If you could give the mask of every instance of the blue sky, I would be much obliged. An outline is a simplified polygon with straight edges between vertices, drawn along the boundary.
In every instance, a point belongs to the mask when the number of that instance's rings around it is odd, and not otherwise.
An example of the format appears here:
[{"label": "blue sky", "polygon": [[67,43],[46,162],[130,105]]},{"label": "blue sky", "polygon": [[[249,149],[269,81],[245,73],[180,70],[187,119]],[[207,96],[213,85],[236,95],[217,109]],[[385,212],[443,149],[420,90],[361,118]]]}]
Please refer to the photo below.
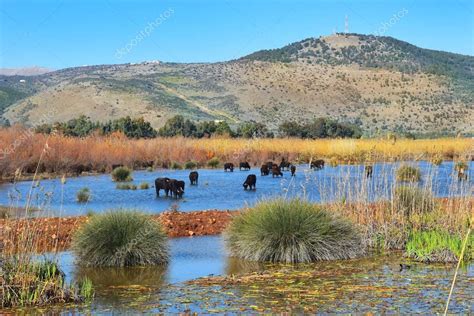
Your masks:
[{"label": "blue sky", "polygon": [[[406,41],[421,47],[474,55],[474,1],[454,0],[439,1],[415,0],[398,1],[390,0],[341,1],[335,0],[299,0],[291,1],[273,0],[218,0],[138,1],[86,0],[80,1],[62,0],[24,1],[0,0],[0,67],[20,67],[36,65],[57,69],[74,66],[98,64],[108,64],[154,60],[181,62],[208,62],[223,61],[240,57],[260,49],[275,48],[309,37],[316,37],[344,30],[344,17],[348,16],[350,32],[369,34],[380,33]],[[396,14],[403,15],[395,20],[391,20]]]}]

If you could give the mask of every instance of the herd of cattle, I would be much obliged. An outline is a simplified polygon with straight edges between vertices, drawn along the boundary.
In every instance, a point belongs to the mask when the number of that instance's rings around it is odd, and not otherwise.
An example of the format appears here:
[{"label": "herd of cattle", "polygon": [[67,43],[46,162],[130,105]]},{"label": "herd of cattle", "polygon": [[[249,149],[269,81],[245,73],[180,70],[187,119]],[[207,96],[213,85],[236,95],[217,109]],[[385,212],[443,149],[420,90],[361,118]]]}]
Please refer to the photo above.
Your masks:
[{"label": "herd of cattle", "polygon": [[[163,177],[155,179],[155,187],[157,196],[159,196],[160,190],[164,190],[167,197],[171,192],[171,196],[177,198],[181,198],[184,193],[185,185],[184,181]],[[290,171],[291,176],[295,176],[296,166],[287,161],[283,158],[279,165],[270,161],[264,164],[260,168],[261,176],[268,176],[271,171],[272,177],[284,176],[282,171]],[[254,174],[249,174],[243,184],[244,190],[255,190],[256,186],[257,176]],[[315,160],[310,163],[310,168],[317,170],[323,169],[325,165],[325,161],[321,159]],[[199,176],[198,171],[192,171],[189,175],[190,185],[197,185]],[[252,168],[248,162],[240,162],[239,166],[239,170],[244,171],[248,171]],[[234,172],[234,163],[224,163],[224,172]],[[373,166],[366,166],[365,171],[367,178],[372,177],[373,170]]]}]

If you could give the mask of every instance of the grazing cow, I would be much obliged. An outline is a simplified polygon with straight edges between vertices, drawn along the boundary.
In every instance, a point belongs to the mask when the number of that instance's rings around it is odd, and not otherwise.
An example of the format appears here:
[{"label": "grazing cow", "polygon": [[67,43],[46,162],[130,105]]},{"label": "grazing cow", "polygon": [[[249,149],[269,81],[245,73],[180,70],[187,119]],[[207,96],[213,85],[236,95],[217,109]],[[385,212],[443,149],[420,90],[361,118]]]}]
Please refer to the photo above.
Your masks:
[{"label": "grazing cow", "polygon": [[181,198],[184,193],[185,183],[185,182],[180,180],[170,179],[169,186],[173,197],[174,194],[175,198]]},{"label": "grazing cow", "polygon": [[189,177],[191,185],[197,185],[198,183],[198,179],[199,175],[197,171],[192,171],[191,173],[190,171]]},{"label": "grazing cow", "polygon": [[247,162],[240,162],[239,166],[239,170],[243,170],[242,169],[246,170],[250,170],[251,168],[249,163]]},{"label": "grazing cow", "polygon": [[316,169],[319,170],[324,168],[325,163],[324,160],[320,159],[317,160],[313,161],[312,161],[310,165],[311,170],[312,169]]},{"label": "grazing cow", "polygon": [[247,190],[248,188],[251,190],[255,190],[256,188],[256,183],[257,179],[255,174],[251,174],[249,175],[248,175],[244,183],[243,184],[244,190]]},{"label": "grazing cow", "polygon": [[272,161],[268,161],[266,164],[268,169],[271,170],[272,170],[273,164],[273,162]]},{"label": "grazing cow", "polygon": [[263,164],[260,169],[261,171],[261,176],[265,176],[269,175],[270,171],[270,170],[266,164]]},{"label": "grazing cow", "polygon": [[467,173],[466,173],[464,168],[459,168],[458,172],[457,176],[458,174],[458,180],[460,181],[467,180],[468,176],[467,177]]},{"label": "grazing cow", "polygon": [[224,171],[228,171],[233,172],[234,168],[234,164],[232,163],[225,163],[224,166]]},{"label": "grazing cow", "polygon": [[291,164],[289,163],[291,162],[287,162],[283,157],[282,160],[280,164],[281,171],[282,170],[289,170]]},{"label": "grazing cow", "polygon": [[290,166],[291,176],[295,176],[296,168],[296,166],[292,165]]},{"label": "grazing cow", "polygon": [[283,172],[282,174],[280,167],[276,164],[273,164],[272,169],[272,177],[281,176],[283,176]]},{"label": "grazing cow", "polygon": [[169,194],[170,188],[170,183],[171,179],[166,177],[162,178],[158,178],[155,180],[155,184],[156,194],[159,198],[159,192],[162,188],[165,192],[166,196],[170,195]]},{"label": "grazing cow", "polygon": [[369,165],[367,165],[366,167],[365,165],[365,169],[366,177],[368,178],[372,178],[373,172],[373,166]]}]

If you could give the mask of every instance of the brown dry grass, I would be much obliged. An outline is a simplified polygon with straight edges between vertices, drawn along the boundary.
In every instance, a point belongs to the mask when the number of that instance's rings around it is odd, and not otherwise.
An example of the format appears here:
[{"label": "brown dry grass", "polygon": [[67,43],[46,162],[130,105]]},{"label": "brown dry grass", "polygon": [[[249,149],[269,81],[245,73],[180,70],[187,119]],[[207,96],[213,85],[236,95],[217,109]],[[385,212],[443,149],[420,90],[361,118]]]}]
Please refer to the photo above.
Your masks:
[{"label": "brown dry grass", "polygon": [[11,178],[18,170],[26,174],[35,172],[40,157],[43,153],[42,160],[38,167],[38,173],[60,174],[81,172],[81,170],[101,172],[110,171],[113,164],[123,164],[135,169],[149,166],[151,163],[156,167],[168,167],[171,162],[183,163],[192,160],[204,166],[209,159],[217,157],[221,163],[229,161],[236,163],[246,161],[256,165],[269,160],[277,161],[283,157],[293,162],[306,162],[312,159],[323,158],[341,163],[359,163],[379,161],[410,160],[430,159],[432,157],[441,157],[445,159],[471,159],[474,151],[474,140],[466,138],[452,138],[428,140],[399,140],[395,141],[383,139],[332,139],[312,140],[290,139],[230,139],[226,138],[204,139],[169,138],[143,139],[136,140],[127,138],[120,134],[108,136],[91,136],[83,139],[52,135],[35,134],[21,127],[15,127],[0,130],[0,147],[3,151],[0,155],[0,175]]}]

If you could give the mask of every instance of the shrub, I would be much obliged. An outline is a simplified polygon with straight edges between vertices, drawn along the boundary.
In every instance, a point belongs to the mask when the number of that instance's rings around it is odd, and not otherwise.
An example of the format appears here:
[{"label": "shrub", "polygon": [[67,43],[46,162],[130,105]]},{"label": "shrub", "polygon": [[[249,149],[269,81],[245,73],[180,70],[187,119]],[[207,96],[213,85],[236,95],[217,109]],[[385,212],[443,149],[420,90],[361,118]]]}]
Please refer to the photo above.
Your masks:
[{"label": "shrub", "polygon": [[419,168],[414,167],[406,165],[402,165],[397,171],[396,176],[398,181],[407,182],[419,182],[421,179],[421,172]]},{"label": "shrub", "polygon": [[360,235],[349,222],[337,217],[313,204],[299,199],[289,200],[278,199],[258,203],[255,207],[244,212],[233,219],[226,233],[226,240],[230,251],[235,256],[250,260],[293,263],[300,262],[309,262],[319,260],[330,260],[354,258],[364,253]]},{"label": "shrub", "polygon": [[422,214],[430,212],[434,210],[437,206],[436,200],[434,198],[431,193],[415,187],[404,186],[396,187],[394,194],[392,202],[394,207],[398,212],[402,212],[408,217],[414,214]]},{"label": "shrub", "polygon": [[113,170],[111,175],[114,182],[126,182],[134,180],[131,178],[132,172],[129,168],[125,167],[118,167]]},{"label": "shrub", "polygon": [[441,156],[437,155],[438,156],[434,156],[431,160],[431,163],[436,166],[438,166],[442,164],[443,160],[443,158]]},{"label": "shrub", "polygon": [[[457,262],[461,254],[463,243],[462,238],[445,231],[437,230],[432,230],[430,231],[416,231],[411,233],[406,246],[406,255],[419,261],[426,262]],[[467,261],[474,259],[474,238],[472,234],[468,240],[463,260]]]},{"label": "shrub", "polygon": [[176,162],[172,162],[170,166],[171,169],[183,169],[182,165],[180,163]]},{"label": "shrub", "polygon": [[208,167],[212,168],[216,168],[219,164],[220,162],[218,158],[216,157],[214,157],[209,160],[208,161],[207,163]]},{"label": "shrub", "polygon": [[77,202],[81,203],[85,203],[89,201],[90,199],[90,192],[89,188],[86,187],[81,189],[77,192],[76,197]]},{"label": "shrub", "polygon": [[188,161],[184,164],[184,168],[187,169],[194,169],[199,165],[194,161]]},{"label": "shrub", "polygon": [[120,209],[94,216],[77,231],[73,238],[72,247],[80,263],[87,266],[116,266],[120,267],[138,265],[149,265],[164,264],[168,262],[169,258],[166,234],[162,228],[161,224],[153,220],[147,215],[134,211],[129,211]]},{"label": "shrub", "polygon": [[140,184],[139,187],[139,188],[143,190],[148,189],[149,189],[149,184],[146,182],[144,182]]}]

